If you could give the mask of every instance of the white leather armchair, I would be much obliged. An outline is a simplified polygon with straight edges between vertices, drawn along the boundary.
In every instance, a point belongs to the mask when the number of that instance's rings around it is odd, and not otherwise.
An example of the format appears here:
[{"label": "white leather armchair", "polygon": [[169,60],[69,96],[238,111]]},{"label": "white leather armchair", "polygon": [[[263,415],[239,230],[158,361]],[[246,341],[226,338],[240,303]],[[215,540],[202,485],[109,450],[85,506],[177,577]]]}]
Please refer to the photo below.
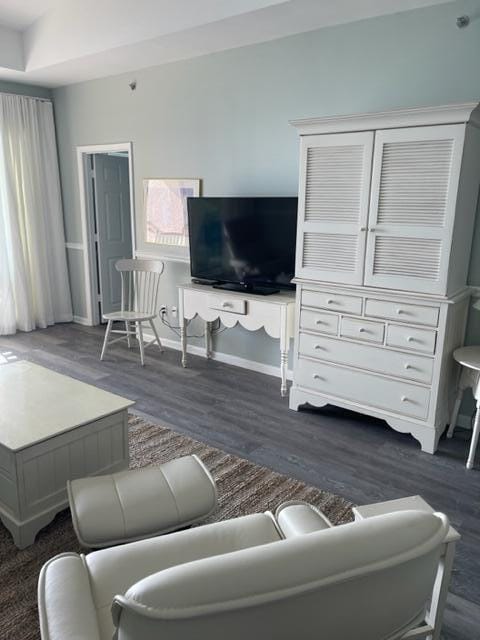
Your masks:
[{"label": "white leather armchair", "polygon": [[[290,504],[279,509],[275,516],[269,513],[250,515],[82,555],[68,553],[52,558],[42,569],[39,582],[39,605],[42,640],[110,640],[113,634],[117,640],[240,640],[262,638],[270,640],[392,640],[402,638],[411,629],[421,627],[435,579],[441,547],[449,528],[446,516],[415,511],[392,513],[333,528],[324,516],[308,505]],[[425,627],[409,633],[409,638],[428,637],[432,627]]]}]

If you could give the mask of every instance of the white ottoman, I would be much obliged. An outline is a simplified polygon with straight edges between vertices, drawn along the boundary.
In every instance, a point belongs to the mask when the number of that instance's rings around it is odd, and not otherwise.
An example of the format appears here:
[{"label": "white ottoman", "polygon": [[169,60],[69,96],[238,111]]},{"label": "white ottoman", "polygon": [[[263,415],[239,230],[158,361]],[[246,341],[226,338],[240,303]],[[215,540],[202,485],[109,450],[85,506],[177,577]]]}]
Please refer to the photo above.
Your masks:
[{"label": "white ottoman", "polygon": [[80,543],[86,547],[93,548],[109,546],[163,534],[192,524],[210,515],[217,508],[217,494],[215,482],[207,469],[196,454],[179,458],[164,464],[110,474],[68,481],[67,489],[74,529]]}]

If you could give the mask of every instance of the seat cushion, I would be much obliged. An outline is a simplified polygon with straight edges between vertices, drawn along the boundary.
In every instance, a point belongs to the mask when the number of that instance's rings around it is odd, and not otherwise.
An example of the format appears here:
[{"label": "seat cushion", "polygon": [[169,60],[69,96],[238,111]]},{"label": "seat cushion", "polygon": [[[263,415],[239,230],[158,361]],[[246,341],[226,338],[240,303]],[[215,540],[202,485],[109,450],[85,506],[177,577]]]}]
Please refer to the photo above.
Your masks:
[{"label": "seat cushion", "polygon": [[212,513],[217,508],[217,496],[215,484],[210,474],[198,457],[193,455],[182,457],[161,465],[119,472],[114,474],[86,478],[70,481],[67,486],[72,518],[77,537],[82,545],[92,548],[111,545],[161,534],[195,523]]},{"label": "seat cushion", "polygon": [[124,595],[133,584],[147,576],[165,569],[200,559],[223,554],[280,540],[281,538],[271,514],[255,514],[174,533],[166,536],[148,539],[90,553],[84,559],[90,580],[92,598],[96,609],[101,638],[111,638],[114,631],[110,610],[115,595]]}]

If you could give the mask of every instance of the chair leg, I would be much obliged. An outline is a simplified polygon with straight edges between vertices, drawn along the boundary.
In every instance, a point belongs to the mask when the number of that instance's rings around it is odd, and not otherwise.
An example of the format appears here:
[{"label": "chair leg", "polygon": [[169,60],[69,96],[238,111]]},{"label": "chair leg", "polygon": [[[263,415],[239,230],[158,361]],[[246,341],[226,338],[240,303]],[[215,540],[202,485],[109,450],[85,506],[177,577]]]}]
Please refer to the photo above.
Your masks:
[{"label": "chair leg", "polygon": [[140,353],[141,362],[141,366],[144,366],[144,347],[143,334],[143,330],[141,321],[137,323],[138,325],[138,337]]},{"label": "chair leg", "polygon": [[131,344],[130,329],[129,323],[127,320],[125,323],[125,327],[127,334],[127,344],[129,349],[131,348]]},{"label": "chair leg", "polygon": [[457,421],[461,402],[463,394],[463,389],[459,387],[455,401],[453,410],[451,416],[449,426],[447,433],[447,438],[452,438]]},{"label": "chair leg", "polygon": [[472,469],[474,465],[475,454],[478,443],[480,432],[480,401],[477,401],[477,406],[473,431],[470,447],[469,454],[466,465],[467,469]]},{"label": "chair leg", "polygon": [[112,320],[108,320],[102,349],[101,353],[100,360],[103,361],[107,346],[108,342],[109,335],[112,327]]},{"label": "chair leg", "polygon": [[156,328],[154,323],[152,319],[150,319],[149,322],[155,337],[156,342],[157,342],[161,352],[163,353],[164,351],[163,347],[161,342]]}]

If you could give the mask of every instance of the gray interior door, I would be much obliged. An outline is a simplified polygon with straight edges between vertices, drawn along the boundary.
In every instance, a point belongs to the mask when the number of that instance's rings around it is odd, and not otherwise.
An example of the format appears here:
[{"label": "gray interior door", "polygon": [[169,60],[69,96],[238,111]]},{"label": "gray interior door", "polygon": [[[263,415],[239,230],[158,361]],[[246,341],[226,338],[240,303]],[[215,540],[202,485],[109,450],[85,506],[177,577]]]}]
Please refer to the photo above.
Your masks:
[{"label": "gray interior door", "polygon": [[132,257],[131,217],[130,206],[130,192],[128,162],[128,158],[119,156],[103,154],[94,154],[93,159],[94,185],[94,195],[96,216],[98,269],[101,313],[108,313],[120,309],[121,299],[121,284],[120,275],[115,268],[115,264],[118,259]]}]

